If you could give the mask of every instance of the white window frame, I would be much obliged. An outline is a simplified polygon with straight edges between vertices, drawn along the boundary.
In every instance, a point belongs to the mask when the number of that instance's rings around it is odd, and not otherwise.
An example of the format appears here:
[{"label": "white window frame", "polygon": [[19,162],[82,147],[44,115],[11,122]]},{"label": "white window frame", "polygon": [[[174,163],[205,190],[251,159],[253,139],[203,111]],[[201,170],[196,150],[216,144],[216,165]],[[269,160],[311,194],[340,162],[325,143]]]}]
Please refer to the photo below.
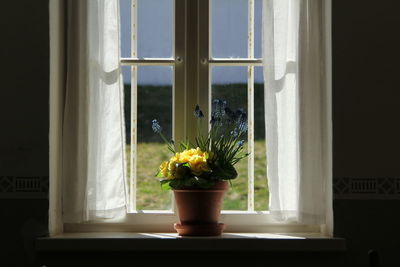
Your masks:
[{"label": "white window frame", "polygon": [[[210,99],[211,91],[210,76],[211,66],[247,66],[249,71],[248,86],[248,94],[249,120],[254,120],[253,108],[254,104],[254,93],[252,89],[254,82],[254,66],[262,66],[262,59],[254,59],[254,46],[250,46],[248,52],[249,58],[243,59],[219,58],[212,58],[210,54],[210,38],[211,34],[209,17],[210,11],[210,0],[175,0],[175,14],[185,14],[185,16],[175,16],[175,47],[172,58],[136,58],[137,43],[134,37],[132,44],[132,58],[121,59],[122,65],[136,66],[132,68],[132,81],[136,81],[137,66],[170,66],[174,66],[173,119],[173,135],[175,140],[183,140],[193,137],[196,133],[194,121],[183,114],[191,114],[195,104],[200,104],[206,117],[210,117],[211,103]],[[170,211],[137,211],[133,209],[124,219],[112,219],[94,223],[85,224],[75,223],[64,224],[63,232],[113,232],[117,231],[152,232],[175,232],[172,225],[179,221],[174,209]],[[308,225],[278,221],[267,211],[254,211],[254,205],[248,204],[248,211],[222,211],[220,220],[226,224],[226,232],[259,233],[265,232],[274,233],[324,233],[324,225]],[[136,90],[137,84],[132,84],[132,109],[136,109]],[[254,0],[249,0],[249,20],[254,16]],[[201,25],[195,35],[187,36],[188,28],[195,29],[197,25]],[[249,130],[249,140],[253,140],[254,129],[250,125]],[[132,0],[132,11],[136,14],[137,0]],[[249,191],[249,199],[254,198],[253,186]],[[254,43],[254,36],[249,35],[248,43]],[[330,38],[330,25],[327,25],[327,38]],[[195,49],[189,49],[187,44],[195,45]],[[251,142],[249,146],[251,152],[255,144]],[[136,142],[136,136],[132,137],[131,142]],[[251,165],[254,160],[251,156],[249,160]],[[330,51],[330,40],[328,40],[328,51]],[[208,91],[201,91],[201,88],[208,88]],[[331,61],[330,57],[327,57],[329,66]],[[134,182],[131,189],[136,190]],[[250,33],[254,30],[249,28]]]}]

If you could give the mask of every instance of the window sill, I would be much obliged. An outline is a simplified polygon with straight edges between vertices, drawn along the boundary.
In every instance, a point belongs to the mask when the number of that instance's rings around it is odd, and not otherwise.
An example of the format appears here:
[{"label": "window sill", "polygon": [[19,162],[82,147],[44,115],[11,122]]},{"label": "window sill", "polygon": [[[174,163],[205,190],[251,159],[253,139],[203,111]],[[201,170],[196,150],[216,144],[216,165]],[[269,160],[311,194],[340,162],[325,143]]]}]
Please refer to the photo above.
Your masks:
[{"label": "window sill", "polygon": [[133,233],[115,232],[113,233],[67,233],[53,237],[44,237],[36,239],[36,248],[37,252],[98,251],[134,251],[138,252],[167,251],[234,251],[247,252],[245,251],[260,252],[336,252],[345,251],[346,247],[345,240],[341,238],[332,238],[326,237],[316,234],[289,234],[247,233],[226,233],[219,237],[181,237],[176,234],[168,233]]}]

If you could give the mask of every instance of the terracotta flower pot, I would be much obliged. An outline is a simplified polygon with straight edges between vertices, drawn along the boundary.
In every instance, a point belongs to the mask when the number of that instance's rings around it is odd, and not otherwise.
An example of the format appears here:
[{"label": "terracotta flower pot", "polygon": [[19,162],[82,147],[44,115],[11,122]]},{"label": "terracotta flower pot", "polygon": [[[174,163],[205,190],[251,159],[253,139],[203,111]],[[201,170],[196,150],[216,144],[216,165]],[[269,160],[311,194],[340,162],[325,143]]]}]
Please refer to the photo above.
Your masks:
[{"label": "terracotta flower pot", "polygon": [[224,228],[224,224],[218,222],[225,192],[228,188],[228,183],[225,181],[218,181],[214,186],[208,189],[191,189],[173,190],[178,211],[180,222],[174,225],[180,236],[216,236],[221,235]]}]

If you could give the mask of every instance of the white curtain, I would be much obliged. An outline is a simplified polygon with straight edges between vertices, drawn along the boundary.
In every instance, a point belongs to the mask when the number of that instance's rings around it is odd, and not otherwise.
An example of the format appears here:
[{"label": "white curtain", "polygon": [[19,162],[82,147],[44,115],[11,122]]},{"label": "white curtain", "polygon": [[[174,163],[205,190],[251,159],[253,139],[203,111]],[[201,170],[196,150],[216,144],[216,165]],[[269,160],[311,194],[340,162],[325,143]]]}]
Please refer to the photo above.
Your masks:
[{"label": "white curtain", "polygon": [[[58,4],[66,17],[63,32],[50,31],[50,40],[61,39],[60,45],[65,45],[65,49],[57,56],[62,56],[65,60],[51,61],[55,64],[65,64],[65,74],[60,86],[53,86],[50,90],[64,91],[52,94],[62,95],[62,142],[61,176],[63,222],[82,222],[121,217],[126,214],[127,206],[127,188],[124,172],[125,168],[124,151],[123,84],[120,65],[119,6],[119,1],[111,0],[65,0]],[[51,14],[50,19],[55,20],[60,19]]]},{"label": "white curtain", "polygon": [[270,212],[281,220],[304,223],[327,225],[327,233],[332,234],[332,206],[331,125],[330,111],[329,58],[329,2],[324,0],[263,0],[263,60],[264,64],[267,156],[268,165],[267,169],[270,193]]}]

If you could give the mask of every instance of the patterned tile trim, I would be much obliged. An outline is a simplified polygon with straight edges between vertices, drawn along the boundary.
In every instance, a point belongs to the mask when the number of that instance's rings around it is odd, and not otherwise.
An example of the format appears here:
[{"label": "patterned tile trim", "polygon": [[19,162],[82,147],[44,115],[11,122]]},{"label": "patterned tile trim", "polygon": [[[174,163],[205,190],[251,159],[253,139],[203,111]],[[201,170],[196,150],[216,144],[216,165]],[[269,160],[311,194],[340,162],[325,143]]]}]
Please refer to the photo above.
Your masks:
[{"label": "patterned tile trim", "polygon": [[[337,177],[333,179],[333,189],[334,199],[400,199],[400,178],[387,177],[377,178],[369,178]],[[30,177],[0,176],[0,199],[9,198],[9,199],[48,198],[49,180],[48,176]]]},{"label": "patterned tile trim", "polygon": [[48,176],[30,177],[3,176],[0,176],[0,199],[10,199],[43,198],[48,198],[49,180]]},{"label": "patterned tile trim", "polygon": [[334,199],[400,199],[400,178],[389,177],[373,178],[358,178],[344,177],[337,178],[337,177],[333,179],[333,187]]}]

